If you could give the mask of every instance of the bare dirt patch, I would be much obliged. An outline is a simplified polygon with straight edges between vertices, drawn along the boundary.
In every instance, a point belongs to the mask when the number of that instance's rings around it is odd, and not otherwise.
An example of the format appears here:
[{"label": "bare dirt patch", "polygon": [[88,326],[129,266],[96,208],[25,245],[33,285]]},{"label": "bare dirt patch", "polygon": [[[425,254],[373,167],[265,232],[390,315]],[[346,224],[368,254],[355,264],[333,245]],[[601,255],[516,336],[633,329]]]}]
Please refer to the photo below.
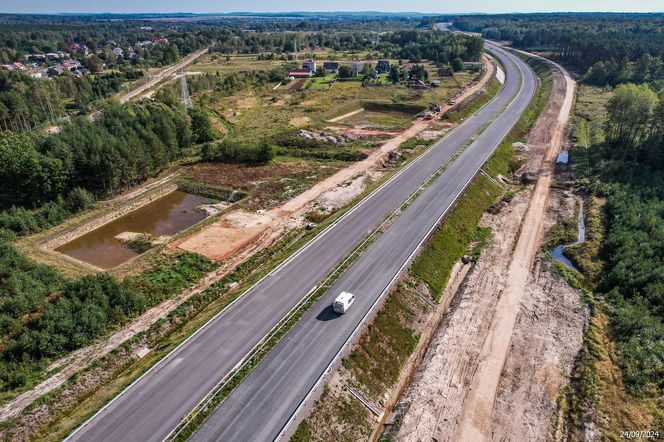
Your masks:
[{"label": "bare dirt patch", "polygon": [[561,385],[566,382],[582,340],[584,309],[576,291],[568,287],[561,278],[543,269],[539,263],[531,274],[533,261],[541,240],[554,162],[561,145],[573,98],[573,83],[567,76],[555,75],[558,85],[546,110],[540,117],[529,138],[528,164],[536,175],[541,173],[536,188],[518,193],[496,218],[486,214],[482,223],[491,227],[494,234],[491,244],[482,254],[459,298],[444,321],[412,386],[402,401],[402,407],[406,410],[398,435],[398,440],[545,440],[550,438]]},{"label": "bare dirt patch", "polygon": [[270,226],[272,219],[269,215],[239,211],[234,211],[223,217],[220,221],[213,224],[204,229],[203,233],[194,235],[172,245],[181,249],[201,254],[215,260],[224,260],[236,253],[261,234]]},{"label": "bare dirt patch", "polygon": [[484,215],[480,224],[491,227],[493,232],[491,241],[483,251],[478,261],[470,272],[442,322],[408,391],[404,396],[398,408],[404,411],[396,439],[410,441],[433,440],[452,440],[452,435],[479,357],[481,345],[489,331],[489,325],[499,296],[506,284],[508,266],[512,248],[516,241],[520,224],[527,209],[530,194],[527,190],[516,194],[509,205],[496,214],[488,213]]},{"label": "bare dirt patch", "polygon": [[[53,418],[46,405],[35,407],[31,412],[21,412],[36,399],[62,386],[74,374],[84,369],[136,335],[145,331],[192,297],[201,293],[208,287],[221,279],[238,265],[272,244],[295,226],[300,226],[302,216],[322,194],[359,175],[363,174],[382,160],[388,152],[397,149],[403,141],[415,136],[428,127],[440,127],[442,122],[418,120],[413,125],[371,152],[369,157],[346,168],[320,181],[311,188],[265,214],[270,218],[269,226],[260,233],[253,232],[254,237],[237,250],[218,268],[193,287],[151,309],[122,328],[96,343],[80,349],[53,364],[53,368],[58,367],[59,371],[33,389],[23,394],[2,408],[3,415],[14,416],[20,414],[14,435],[19,439],[24,437],[23,429],[32,429]],[[184,169],[184,176],[211,183],[241,189],[245,186],[254,186],[264,180],[275,182],[275,177],[283,179],[296,168],[295,173],[313,173],[310,169],[297,169],[296,163],[279,164],[281,168],[274,169],[274,163],[266,169],[259,167],[244,168],[233,165],[215,164],[211,165],[199,164]],[[242,223],[243,215],[245,220],[257,219],[253,213],[237,212],[229,218],[222,221],[222,228],[232,229],[233,236],[244,229],[262,228],[263,224]],[[115,366],[100,368],[98,373],[93,374],[92,390],[97,389],[115,374]],[[63,410],[58,401],[63,398],[69,401],[78,401],[81,395],[90,394],[90,388],[83,393],[75,388],[63,391],[53,403],[56,409]],[[160,180],[117,198],[117,201],[130,199],[154,186],[163,185]],[[226,244],[220,244],[221,249],[209,251],[225,257],[230,247]],[[289,88],[297,83],[304,84],[303,79],[291,83]],[[482,87],[482,81],[469,89]],[[164,253],[173,252],[170,248],[165,248]],[[485,76],[484,85],[491,76]],[[235,227],[233,222],[237,222],[240,227]]]},{"label": "bare dirt patch", "polygon": [[199,163],[186,167],[181,174],[186,177],[196,181],[200,181],[233,189],[247,190],[266,182],[278,180],[300,174],[315,171],[311,163],[294,161],[295,162],[275,162],[267,165],[253,166],[246,166],[233,164],[215,163]]},{"label": "bare dirt patch", "polygon": [[353,127],[352,128],[340,126],[327,126],[326,130],[334,131],[334,132],[345,135],[351,135],[360,138],[390,137],[399,134],[395,131],[391,131],[370,129],[359,128]]},{"label": "bare dirt patch", "polygon": [[304,84],[306,80],[304,79],[299,79],[297,80],[292,81],[287,85],[286,85],[285,89],[289,91],[297,91],[301,89]]}]

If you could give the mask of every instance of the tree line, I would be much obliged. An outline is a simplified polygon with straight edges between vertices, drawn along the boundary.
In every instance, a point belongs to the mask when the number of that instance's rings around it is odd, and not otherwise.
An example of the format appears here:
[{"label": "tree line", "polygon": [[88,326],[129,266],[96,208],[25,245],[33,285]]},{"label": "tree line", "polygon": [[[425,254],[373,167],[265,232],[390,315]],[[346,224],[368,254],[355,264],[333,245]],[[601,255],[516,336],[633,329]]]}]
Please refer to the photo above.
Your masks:
[{"label": "tree line", "polygon": [[664,40],[660,31],[664,26],[664,14],[635,14],[579,13],[557,14],[517,14],[455,17],[453,21],[454,25],[464,31],[481,32],[483,37],[495,40],[510,40],[515,47],[530,50],[539,50],[550,53],[552,57],[560,60],[588,74],[587,79],[589,83],[602,86],[607,84],[614,85],[629,81],[640,83],[648,81],[664,80]]},{"label": "tree line", "polygon": [[596,137],[586,154],[593,159],[590,192],[606,199],[605,214],[606,234],[598,256],[605,263],[595,283],[607,304],[613,338],[622,357],[617,361],[622,370],[626,387],[634,394],[654,397],[664,392],[664,271],[664,157],[664,94],[657,94],[647,85],[624,84],[617,87],[606,104],[607,114],[603,129],[604,137]]},{"label": "tree line", "polygon": [[83,113],[90,111],[93,105],[120,91],[121,87],[125,82],[135,80],[143,76],[142,71],[128,71],[78,77],[68,73],[55,77],[48,81],[29,77],[20,71],[8,71],[0,69],[0,130],[11,130],[15,131],[30,130],[43,123],[55,124],[59,122],[69,114]]},{"label": "tree line", "polygon": [[0,190],[6,200],[30,207],[52,201],[78,187],[84,188],[97,195],[111,195],[156,174],[181,155],[183,149],[191,145],[194,140],[187,112],[180,105],[170,106],[156,102],[112,104],[103,109],[94,123],[83,117],[76,118],[72,123],[62,125],[60,132],[43,137],[8,131],[0,132],[0,161],[4,166],[0,171]]},{"label": "tree line", "polygon": [[73,280],[67,279],[50,267],[33,262],[17,250],[10,242],[14,238],[11,233],[0,228],[0,391],[4,392],[29,385],[47,365],[49,361],[90,343],[116,326],[141,313],[151,306],[180,291],[212,269],[212,264],[202,256],[186,253],[181,255],[172,264],[120,282],[107,272]]},{"label": "tree line", "polygon": [[229,38],[221,39],[211,47],[212,52],[231,53],[267,53],[273,58],[279,54],[292,54],[297,40],[297,50],[304,53],[322,49],[330,49],[336,51],[366,51],[369,47],[380,56],[387,58],[395,58],[408,59],[417,62],[425,59],[437,62],[449,63],[458,56],[466,61],[476,61],[481,57],[483,46],[482,37],[462,35],[428,29],[412,29],[377,33],[366,31],[322,32],[292,33],[274,32],[234,34],[232,30],[228,30]]},{"label": "tree line", "polygon": [[607,117],[604,128],[608,144],[607,152],[612,158],[616,158],[656,169],[664,169],[664,93],[657,94],[646,84],[639,85],[629,84],[624,84],[617,87],[608,102],[607,107]]}]

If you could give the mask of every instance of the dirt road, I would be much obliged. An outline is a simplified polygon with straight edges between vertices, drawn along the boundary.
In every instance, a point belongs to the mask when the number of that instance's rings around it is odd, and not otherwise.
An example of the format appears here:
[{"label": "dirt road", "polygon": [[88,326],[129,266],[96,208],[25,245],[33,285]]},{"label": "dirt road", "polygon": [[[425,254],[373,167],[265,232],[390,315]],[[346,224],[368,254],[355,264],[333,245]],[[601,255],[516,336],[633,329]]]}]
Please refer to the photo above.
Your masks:
[{"label": "dirt road", "polygon": [[550,127],[550,138],[549,147],[541,165],[541,171],[512,257],[508,275],[508,283],[496,307],[489,334],[483,345],[479,365],[471,386],[458,427],[458,440],[473,442],[487,438],[496,394],[500,377],[507,358],[511,339],[526,285],[543,232],[543,224],[550,188],[553,178],[556,158],[561,149],[574,99],[575,83],[566,71],[561,68],[566,84],[566,93],[560,107],[558,118]]},{"label": "dirt road", "polygon": [[[432,120],[417,119],[411,126],[384,142],[379,148],[372,151],[366,159],[352,164],[336,173],[319,182],[304,192],[296,196],[282,205],[270,210],[265,214],[243,214],[252,221],[245,223],[238,223],[225,217],[176,245],[181,249],[200,254],[216,260],[223,260],[234,254],[266,233],[269,229],[282,228],[292,224],[291,218],[298,217],[308,210],[311,204],[325,193],[361,174],[365,174],[378,164],[388,152],[396,150],[402,143],[435,126],[436,122]],[[496,64],[485,56],[484,60],[487,67],[481,77],[474,85],[464,89],[455,99],[459,102],[471,96],[486,85],[496,72]],[[444,105],[441,112],[448,110],[450,106]],[[229,216],[237,217],[239,213],[235,212]]]},{"label": "dirt road", "polygon": [[206,53],[210,48],[206,47],[187,56],[179,62],[173,65],[167,67],[154,76],[144,84],[119,97],[120,103],[124,103],[143,94],[156,85],[165,78],[173,74],[182,69],[202,55]]},{"label": "dirt road", "polygon": [[576,292],[563,284],[556,285],[556,277],[537,266],[532,274],[533,261],[539,248],[555,160],[562,143],[574,96],[574,83],[568,75],[557,74],[555,80],[552,98],[528,136],[528,163],[523,169],[540,176],[534,188],[521,191],[497,215],[485,214],[481,224],[491,228],[493,237],[452,306],[401,404],[404,410],[396,440],[412,441],[435,440],[439,441],[522,440],[540,440],[549,434],[548,424],[554,415],[559,387],[565,380],[563,373],[569,373],[582,339],[583,308]]}]

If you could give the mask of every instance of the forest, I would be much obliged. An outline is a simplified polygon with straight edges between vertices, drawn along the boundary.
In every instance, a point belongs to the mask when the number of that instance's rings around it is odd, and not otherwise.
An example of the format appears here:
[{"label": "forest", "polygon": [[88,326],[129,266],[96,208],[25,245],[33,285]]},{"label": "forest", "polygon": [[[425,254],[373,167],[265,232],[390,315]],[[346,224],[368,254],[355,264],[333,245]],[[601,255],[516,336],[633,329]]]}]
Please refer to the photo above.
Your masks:
[{"label": "forest", "polygon": [[108,105],[94,123],[82,117],[69,124],[63,125],[60,132],[42,138],[8,131],[0,133],[0,159],[6,166],[0,172],[0,190],[9,199],[22,204],[36,204],[51,201],[77,187],[82,187],[98,195],[111,195],[156,174],[172,161],[180,156],[182,150],[192,144],[192,134],[188,114],[180,107],[170,107],[159,103],[133,104],[126,105]]},{"label": "forest", "polygon": [[293,52],[296,39],[298,49],[303,52],[319,49],[330,49],[336,51],[364,51],[371,49],[386,58],[399,58],[419,62],[423,59],[447,63],[458,57],[466,61],[477,61],[481,55],[483,48],[483,41],[480,37],[460,35],[439,31],[411,29],[381,33],[377,41],[376,33],[367,31],[337,32],[331,33],[323,32],[301,33],[245,33],[236,38],[230,38],[234,31],[228,30],[229,38],[224,38],[212,46],[212,51],[226,53],[265,53],[277,54]]},{"label": "forest", "polygon": [[140,70],[125,71],[79,77],[69,74],[54,77],[48,81],[32,78],[19,71],[8,71],[0,69],[0,130],[11,130],[15,131],[30,130],[43,123],[55,124],[71,113],[82,113],[89,112],[94,109],[96,105],[101,106],[103,100],[120,91],[123,83],[144,77]]},{"label": "forest", "polygon": [[120,282],[107,272],[72,280],[65,278],[52,268],[33,262],[18,251],[10,242],[13,238],[11,232],[0,228],[0,393],[24,386],[32,381],[49,360],[81,347],[107,332],[113,327],[141,313],[147,308],[178,292],[211,270],[212,264],[206,259],[197,255],[187,253],[180,255],[175,263]]},{"label": "forest", "polygon": [[526,50],[543,51],[581,73],[586,73],[587,83],[602,86],[608,84],[613,86],[626,82],[639,83],[657,81],[660,87],[664,86],[664,37],[661,32],[664,27],[664,14],[644,14],[575,13],[571,14],[519,14],[472,16],[462,16],[454,18],[453,22],[456,27],[464,31],[481,32],[484,38],[511,41],[513,46]]},{"label": "forest", "polygon": [[655,93],[648,85],[625,84],[616,88],[606,105],[607,115],[603,129],[605,141],[595,143],[589,147],[588,155],[595,159],[587,190],[592,194],[606,199],[605,215],[607,232],[599,255],[605,263],[603,270],[594,282],[596,289],[607,303],[614,337],[621,355],[618,362],[622,369],[626,386],[634,394],[657,397],[664,389],[664,307],[664,168],[664,95]]}]

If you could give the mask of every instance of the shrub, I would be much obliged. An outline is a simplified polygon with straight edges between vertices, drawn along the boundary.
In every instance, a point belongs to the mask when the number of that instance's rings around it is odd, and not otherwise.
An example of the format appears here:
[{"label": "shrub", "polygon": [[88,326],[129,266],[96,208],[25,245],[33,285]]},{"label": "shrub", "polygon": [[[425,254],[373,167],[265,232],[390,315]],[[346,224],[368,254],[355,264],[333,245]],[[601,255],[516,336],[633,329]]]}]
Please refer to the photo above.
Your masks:
[{"label": "shrub", "polygon": [[96,203],[96,199],[93,194],[86,190],[80,187],[77,187],[70,191],[65,201],[65,206],[68,210],[72,212],[76,212],[89,209],[93,207]]},{"label": "shrub", "polygon": [[264,164],[272,160],[275,154],[274,149],[267,142],[259,142],[254,145],[242,144],[236,141],[225,139],[221,143],[205,145],[202,150],[202,158],[206,161],[240,164],[248,164],[253,165]]}]

